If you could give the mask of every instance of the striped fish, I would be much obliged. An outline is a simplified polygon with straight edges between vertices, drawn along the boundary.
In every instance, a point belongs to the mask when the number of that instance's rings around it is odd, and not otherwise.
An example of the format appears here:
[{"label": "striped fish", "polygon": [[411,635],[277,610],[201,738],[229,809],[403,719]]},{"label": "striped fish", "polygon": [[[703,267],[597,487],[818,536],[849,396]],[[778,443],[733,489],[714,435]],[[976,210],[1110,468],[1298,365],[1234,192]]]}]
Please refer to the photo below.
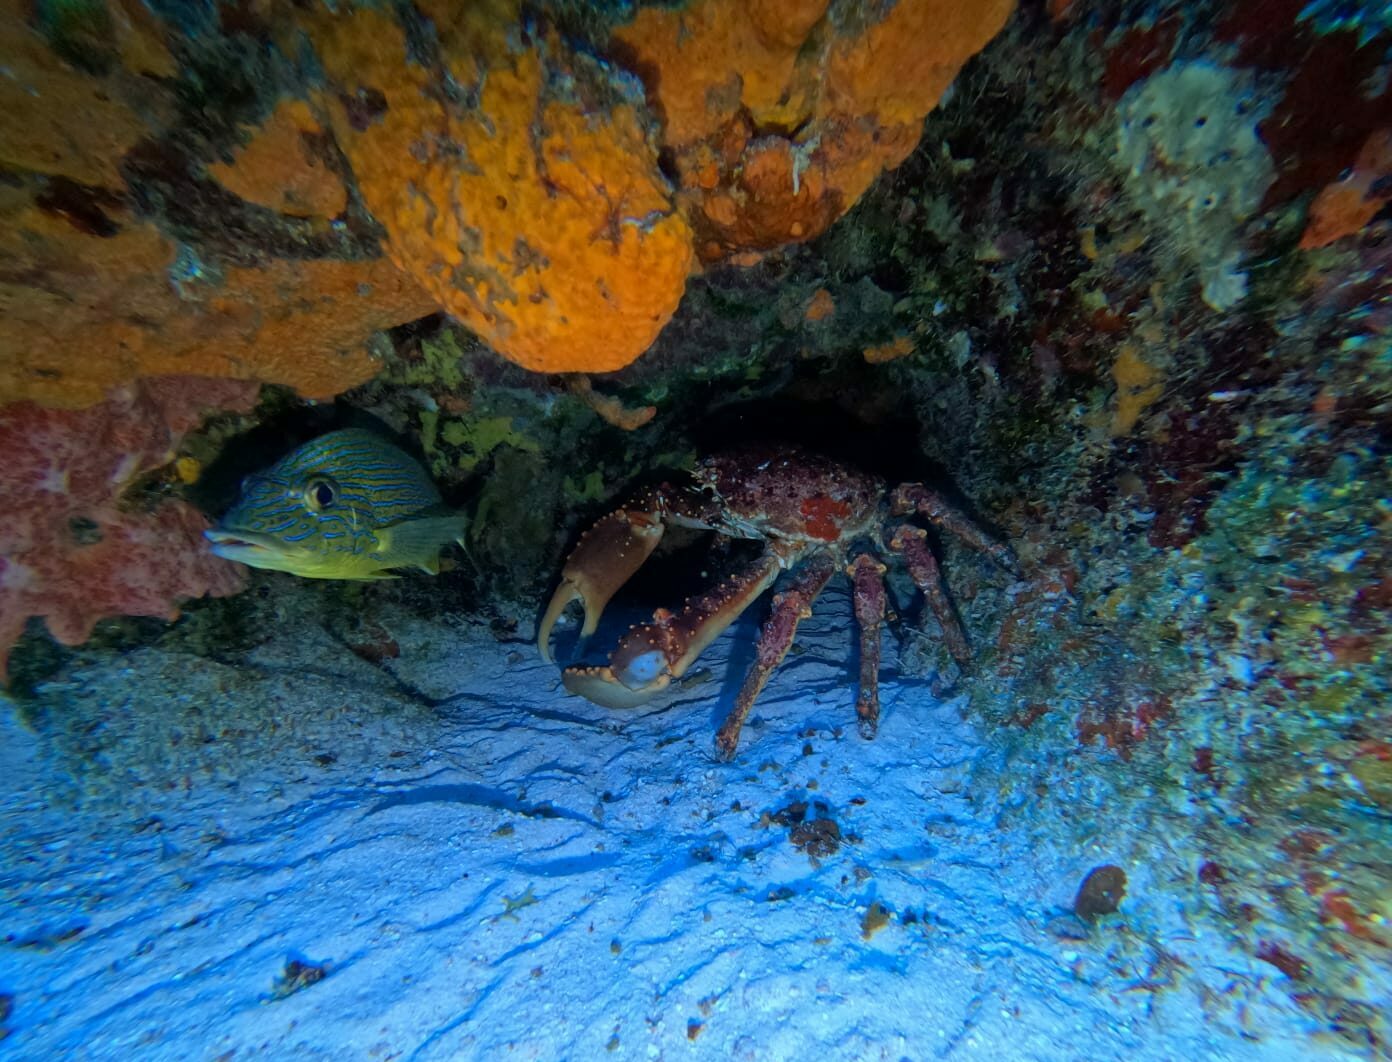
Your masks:
[{"label": "striped fish", "polygon": [[269,469],[244,479],[241,497],[217,527],[204,532],[216,555],[255,567],[283,571],[304,577],[338,579],[391,578],[390,568],[415,567],[437,574],[441,547],[463,539],[464,517],[448,509],[424,469],[409,455],[373,433],[358,429],[333,431],[298,448]]}]

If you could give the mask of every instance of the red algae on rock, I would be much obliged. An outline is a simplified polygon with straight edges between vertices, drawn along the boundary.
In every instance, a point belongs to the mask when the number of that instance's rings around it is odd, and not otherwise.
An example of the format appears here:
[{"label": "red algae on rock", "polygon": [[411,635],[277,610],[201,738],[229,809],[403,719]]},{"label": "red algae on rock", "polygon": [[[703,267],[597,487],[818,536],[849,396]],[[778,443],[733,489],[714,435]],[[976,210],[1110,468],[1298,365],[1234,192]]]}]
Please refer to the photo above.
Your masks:
[{"label": "red algae on rock", "polygon": [[176,618],[181,599],[232,594],[243,587],[243,570],[210,554],[201,535],[208,521],[184,501],[164,498],[149,506],[123,499],[123,493],[146,474],[172,460],[178,440],[208,409],[250,410],[258,386],[237,381],[176,377],[152,379],[113,394],[108,401],[80,410],[45,409],[29,402],[0,407],[0,452],[6,456],[0,474],[6,505],[0,524],[0,674],[12,646],[31,616],[42,617],[53,637],[70,646],[86,640],[97,621],[108,616],[137,615]]}]

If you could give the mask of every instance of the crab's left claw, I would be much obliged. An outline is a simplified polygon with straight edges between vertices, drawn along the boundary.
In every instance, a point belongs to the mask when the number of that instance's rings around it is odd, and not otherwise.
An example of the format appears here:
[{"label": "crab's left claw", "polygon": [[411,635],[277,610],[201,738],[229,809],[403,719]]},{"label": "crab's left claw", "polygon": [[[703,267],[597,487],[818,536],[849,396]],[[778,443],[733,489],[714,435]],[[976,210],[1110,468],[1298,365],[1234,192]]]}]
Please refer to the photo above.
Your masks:
[{"label": "crab's left claw", "polygon": [[664,531],[661,499],[653,496],[644,500],[652,504],[628,506],[603,517],[580,540],[563,569],[561,582],[550,602],[538,630],[538,649],[544,661],[551,663],[549,641],[554,625],[571,602],[580,600],[586,614],[580,637],[592,635],[609,600],[646,560],[661,539]]}]

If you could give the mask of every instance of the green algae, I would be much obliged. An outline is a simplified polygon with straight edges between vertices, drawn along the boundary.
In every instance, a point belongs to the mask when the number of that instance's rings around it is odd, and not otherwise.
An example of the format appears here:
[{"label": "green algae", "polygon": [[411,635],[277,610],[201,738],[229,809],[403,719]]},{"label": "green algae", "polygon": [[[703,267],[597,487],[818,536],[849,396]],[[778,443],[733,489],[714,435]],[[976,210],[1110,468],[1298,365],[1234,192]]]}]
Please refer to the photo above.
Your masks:
[{"label": "green algae", "polygon": [[471,471],[482,461],[500,447],[507,446],[523,452],[537,453],[540,449],[539,442],[516,428],[514,418],[507,416],[493,416],[474,419],[449,419],[439,433],[444,444],[461,450],[456,459],[458,466],[465,471]]},{"label": "green algae", "polygon": [[563,487],[566,499],[571,502],[579,503],[592,502],[603,499],[607,494],[603,474],[597,471],[592,471],[581,479],[577,477],[566,476],[563,481]]},{"label": "green algae", "polygon": [[430,461],[433,474],[440,478],[457,469],[466,473],[472,472],[502,447],[532,453],[540,452],[542,445],[539,441],[518,428],[518,418],[505,415],[447,415],[434,410],[422,410],[419,414],[422,446]]},{"label": "green algae", "polygon": [[452,329],[442,329],[437,333],[421,341],[415,351],[416,356],[408,359],[396,358],[385,374],[392,382],[405,387],[426,387],[455,394],[466,394],[473,388],[473,380],[465,368],[465,347],[458,332]]}]

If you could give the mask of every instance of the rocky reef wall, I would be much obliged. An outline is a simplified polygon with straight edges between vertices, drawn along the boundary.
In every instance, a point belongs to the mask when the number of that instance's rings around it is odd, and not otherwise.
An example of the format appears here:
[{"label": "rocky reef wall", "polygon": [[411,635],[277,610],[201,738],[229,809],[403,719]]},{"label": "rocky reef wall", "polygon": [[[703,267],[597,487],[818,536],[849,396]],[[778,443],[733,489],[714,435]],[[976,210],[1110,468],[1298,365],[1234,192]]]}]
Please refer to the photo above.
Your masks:
[{"label": "rocky reef wall", "polygon": [[[62,642],[82,642],[99,615],[167,615],[182,597],[252,592],[194,606],[180,624],[107,622],[85,649],[60,648],[33,622],[11,658],[12,684],[40,701],[55,675],[134,643],[225,657],[271,637],[266,595],[291,593],[370,657],[392,639],[368,620],[375,603],[527,633],[576,534],[638,485],[689,466],[698,452],[761,435],[821,444],[895,479],[931,479],[1017,548],[1025,575],[1014,584],[948,540],[943,565],[977,659],[962,672],[895,573],[906,671],[962,694],[1007,755],[996,795],[1045,846],[1086,845],[1120,819],[1188,840],[1180,852],[1132,847],[1109,858],[1264,965],[1316,1028],[1350,1052],[1387,1053],[1386,1003],[1370,988],[1392,949],[1391,653],[1392,238],[1390,32],[1379,6],[1249,2],[1182,4],[720,3],[607,7],[492,3],[450,11],[229,5],[193,19],[114,0],[110,4],[11,6],[0,26],[16,74],[0,84],[1,243],[0,434],[33,458],[0,469],[6,496],[24,499],[0,528],[0,639],[41,615]],[[465,547],[439,579],[346,587],[212,567],[196,531],[277,448],[366,417],[412,444],[450,500],[471,514]],[[1121,905],[1088,931],[1147,969],[1147,991],[1181,991],[1185,978]],[[181,559],[179,580],[112,579],[150,570],[152,527]],[[639,589],[655,600],[690,576]],[[1209,984],[1215,1014],[1237,1004]],[[64,615],[38,601],[81,600]]]}]

